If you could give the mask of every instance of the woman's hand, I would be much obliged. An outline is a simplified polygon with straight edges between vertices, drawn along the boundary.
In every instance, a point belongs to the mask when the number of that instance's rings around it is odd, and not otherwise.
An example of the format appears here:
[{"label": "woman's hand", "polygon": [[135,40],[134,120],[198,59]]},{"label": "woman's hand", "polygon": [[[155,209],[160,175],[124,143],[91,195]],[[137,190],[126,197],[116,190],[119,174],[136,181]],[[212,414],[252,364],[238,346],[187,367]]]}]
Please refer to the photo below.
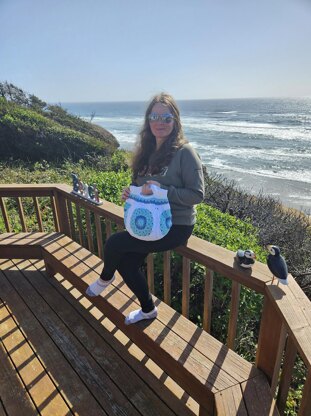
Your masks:
[{"label": "woman's hand", "polygon": [[130,193],[130,189],[129,187],[125,187],[122,192],[121,197],[122,200],[125,201],[128,199]]},{"label": "woman's hand", "polygon": [[142,189],[141,194],[145,195],[149,195],[153,194],[153,192],[151,188],[151,185],[155,185],[159,187],[160,187],[160,183],[156,181],[147,181],[142,187]]}]

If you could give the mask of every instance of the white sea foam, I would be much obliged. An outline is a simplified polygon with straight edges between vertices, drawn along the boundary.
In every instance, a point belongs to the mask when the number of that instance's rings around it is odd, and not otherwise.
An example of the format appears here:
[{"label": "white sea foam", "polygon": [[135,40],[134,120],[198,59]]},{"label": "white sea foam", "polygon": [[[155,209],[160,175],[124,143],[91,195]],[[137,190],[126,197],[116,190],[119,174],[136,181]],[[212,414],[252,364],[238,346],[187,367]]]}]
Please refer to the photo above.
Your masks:
[{"label": "white sea foam", "polygon": [[237,166],[231,166],[225,163],[225,161],[216,158],[207,165],[212,167],[212,168],[225,170],[240,173],[244,175],[248,174],[258,176],[278,179],[296,181],[311,184],[311,171],[301,170],[293,171],[283,170],[259,169],[254,169],[250,166],[249,168],[245,167],[241,168]]},{"label": "white sea foam", "polygon": [[193,130],[202,132],[207,131],[244,134],[249,136],[252,135],[262,135],[284,140],[304,140],[311,141],[311,131],[303,127],[295,127],[279,126],[267,123],[256,123],[237,121],[222,121],[216,122],[212,120],[187,117],[189,118],[184,118],[183,123],[186,132]]},{"label": "white sea foam", "polygon": [[[288,161],[306,159],[310,159],[310,165],[311,163],[311,152],[293,152],[293,150],[289,148],[275,149],[269,149],[267,152],[267,149],[249,148],[245,148],[241,147],[237,148],[228,148],[212,146],[207,146],[204,148],[205,152],[202,153],[209,156],[214,155],[221,155],[238,157],[244,159],[259,159],[271,161],[275,161],[277,160],[285,162]],[[206,147],[209,149],[206,151]]]},{"label": "white sea foam", "polygon": [[289,194],[288,197],[290,198],[302,200],[309,201],[311,201],[311,195],[294,194]]}]

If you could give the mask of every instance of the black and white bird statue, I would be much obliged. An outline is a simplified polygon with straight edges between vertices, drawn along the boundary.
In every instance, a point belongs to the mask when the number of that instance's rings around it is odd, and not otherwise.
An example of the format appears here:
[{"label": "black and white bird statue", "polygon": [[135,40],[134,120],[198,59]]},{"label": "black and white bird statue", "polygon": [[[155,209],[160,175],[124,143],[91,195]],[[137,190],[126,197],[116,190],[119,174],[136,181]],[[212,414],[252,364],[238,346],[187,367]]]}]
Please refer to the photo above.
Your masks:
[{"label": "black and white bird statue", "polygon": [[253,251],[248,249],[246,250],[245,251],[240,249],[240,250],[237,251],[236,257],[240,266],[244,268],[250,268],[255,262],[256,255],[255,254]]},{"label": "black and white bird statue", "polygon": [[280,253],[280,249],[278,246],[272,245],[268,245],[267,248],[268,249],[270,254],[268,255],[267,259],[267,263],[269,270],[273,273],[273,277],[272,284],[274,280],[274,277],[277,277],[279,282],[286,285],[288,284],[288,270],[287,265],[285,260]]}]

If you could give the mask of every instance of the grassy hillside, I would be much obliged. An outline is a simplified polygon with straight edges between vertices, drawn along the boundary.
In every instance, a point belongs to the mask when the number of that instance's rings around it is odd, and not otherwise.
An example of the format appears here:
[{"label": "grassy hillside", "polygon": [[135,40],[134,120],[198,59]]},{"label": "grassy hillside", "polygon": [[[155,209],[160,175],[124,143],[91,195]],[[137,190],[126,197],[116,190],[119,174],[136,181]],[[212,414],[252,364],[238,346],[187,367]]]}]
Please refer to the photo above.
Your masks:
[{"label": "grassy hillside", "polygon": [[83,159],[95,159],[112,154],[120,146],[112,134],[99,126],[90,123],[70,114],[60,106],[54,105],[48,105],[36,97],[28,95],[13,85],[0,83],[0,160],[21,160],[34,162],[44,160],[61,163],[65,160],[69,160],[73,162]]}]

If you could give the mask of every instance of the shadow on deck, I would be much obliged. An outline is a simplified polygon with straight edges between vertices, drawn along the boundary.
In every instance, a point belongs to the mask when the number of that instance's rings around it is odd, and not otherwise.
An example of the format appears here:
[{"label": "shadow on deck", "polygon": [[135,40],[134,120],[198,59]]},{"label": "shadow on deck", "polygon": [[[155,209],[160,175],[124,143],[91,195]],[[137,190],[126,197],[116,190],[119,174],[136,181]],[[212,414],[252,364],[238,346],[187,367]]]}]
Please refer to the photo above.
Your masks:
[{"label": "shadow on deck", "polygon": [[10,260],[0,259],[0,355],[1,367],[0,390],[0,415],[68,415],[73,414],[88,415],[189,415],[198,414],[199,405],[191,398],[123,333],[76,289],[58,273],[55,280],[47,277],[42,260]]}]

